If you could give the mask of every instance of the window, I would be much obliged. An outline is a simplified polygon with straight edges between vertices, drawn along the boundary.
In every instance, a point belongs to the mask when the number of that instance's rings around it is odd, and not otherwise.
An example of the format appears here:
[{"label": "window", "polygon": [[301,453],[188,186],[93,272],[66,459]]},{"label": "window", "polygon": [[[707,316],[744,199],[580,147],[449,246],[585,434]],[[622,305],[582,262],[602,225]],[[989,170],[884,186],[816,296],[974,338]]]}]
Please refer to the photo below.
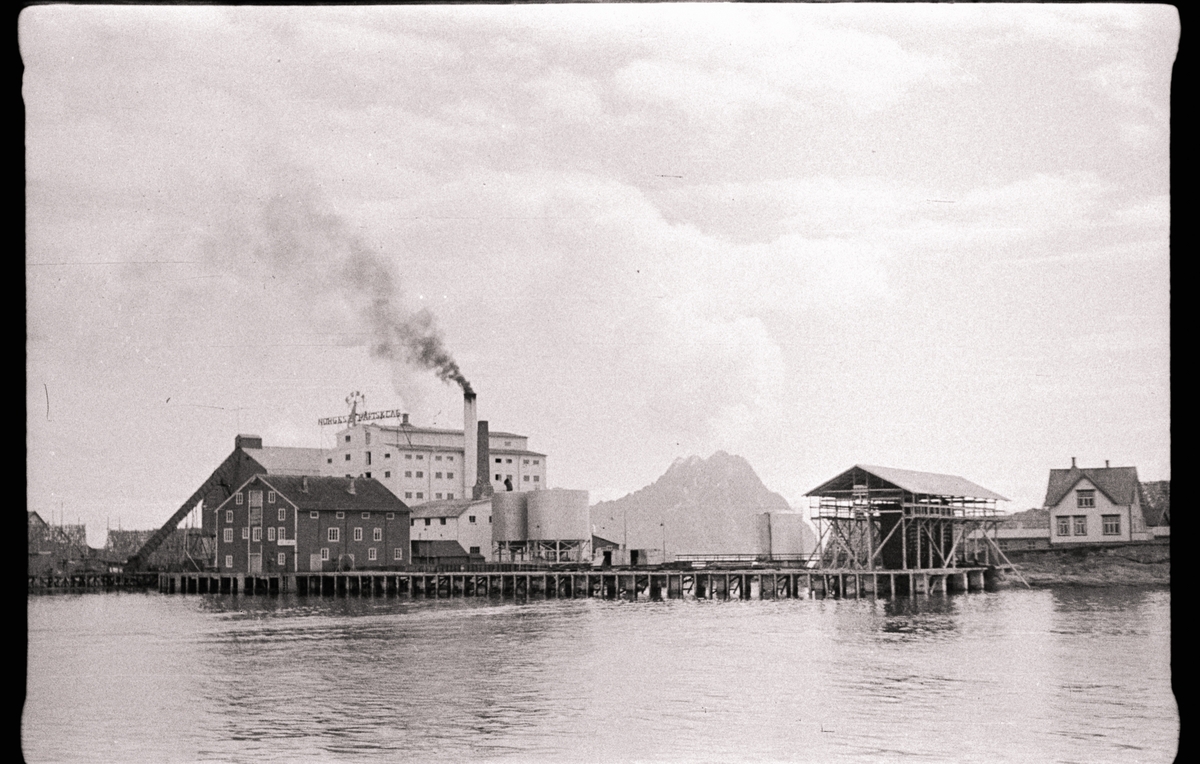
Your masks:
[{"label": "window", "polygon": [[232,543],[234,540],[232,527],[224,529],[223,539],[224,543]]},{"label": "window", "polygon": [[446,525],[446,518],[442,517],[444,518],[439,518],[440,522],[440,525]]},{"label": "window", "polygon": [[278,528],[278,532],[277,537],[279,542],[282,542],[286,540],[286,528],[282,526]]},{"label": "window", "polygon": [[511,474],[507,474],[506,477],[506,479],[511,481],[512,477],[512,475]]},{"label": "window", "polygon": [[415,519],[410,518],[410,526],[415,526]]},{"label": "window", "polygon": [[242,527],[242,540],[249,540],[250,536],[250,531],[249,527]]},{"label": "window", "polygon": [[1120,515],[1114,514],[1110,515],[1101,515],[1103,525],[1102,529],[1103,535],[1120,535]]},{"label": "window", "polygon": [[361,516],[363,520],[364,519],[369,519],[370,517],[370,513],[368,512],[363,512]]},{"label": "window", "polygon": [[367,466],[372,464],[372,456],[371,452],[367,451],[369,452],[365,452],[366,462]]},{"label": "window", "polygon": [[1092,489],[1081,489],[1076,491],[1077,503],[1077,508],[1091,508],[1095,507],[1095,491]]},{"label": "window", "polygon": [[233,555],[225,555],[225,568],[233,568]]},{"label": "window", "polygon": [[355,527],[353,533],[353,537],[354,541],[363,541],[363,529],[360,527]]},{"label": "window", "polygon": [[319,515],[319,511],[310,511],[310,518],[313,519],[318,519]]},{"label": "window", "polygon": [[269,491],[268,494],[267,500],[270,505],[276,503],[276,493],[273,491]]},{"label": "window", "polygon": [[259,542],[262,540],[261,537],[262,528],[258,526],[252,527],[252,535],[251,542]]},{"label": "window", "polygon": [[365,445],[370,445],[371,441],[371,433],[368,429],[364,433],[365,441]]},{"label": "window", "polygon": [[436,461],[442,461],[443,459],[444,458],[440,455],[437,455],[435,458]]},{"label": "window", "polygon": [[327,464],[332,464],[333,460],[332,457],[328,457],[327,460]]},{"label": "window", "polygon": [[384,458],[387,459],[391,458],[390,457],[390,452],[385,452]]},{"label": "window", "polygon": [[534,475],[533,478],[533,482],[539,482],[540,480],[540,476],[536,475]]},{"label": "window", "polygon": [[329,542],[339,542],[340,538],[340,529],[336,527],[331,527],[327,529],[327,538]]},{"label": "window", "polygon": [[263,492],[260,490],[249,491],[249,507],[261,509],[263,505]]},{"label": "window", "polygon": [[492,518],[490,515],[488,518],[489,524],[493,523],[492,522]]},{"label": "window", "polygon": [[242,505],[244,501],[243,494],[240,492],[236,494],[235,503],[238,505]]},{"label": "window", "polygon": [[453,493],[447,493],[446,496],[447,499],[453,499],[455,498]]},{"label": "window", "polygon": [[528,465],[529,463],[529,459],[523,459],[522,463],[525,465]]},{"label": "window", "polygon": [[267,527],[267,541],[276,541],[276,529],[273,527]]},{"label": "window", "polygon": [[348,452],[347,454],[345,454],[344,459],[345,461],[349,461],[351,460],[351,456]]},{"label": "window", "polygon": [[336,514],[336,519],[344,519],[345,515],[345,511],[337,511]]},{"label": "window", "polygon": [[534,459],[533,462],[534,465],[536,465],[540,463],[541,462],[537,459]]},{"label": "window", "polygon": [[412,454],[405,454],[405,459],[407,460],[411,460],[412,458]]},{"label": "window", "polygon": [[440,500],[443,496],[443,494],[439,492],[435,494],[435,498]]},{"label": "window", "polygon": [[454,473],[452,472],[447,472],[446,475],[447,479],[453,479],[454,477]]},{"label": "window", "polygon": [[1087,517],[1077,515],[1072,517],[1073,521],[1073,534],[1076,536],[1087,536]]},{"label": "window", "polygon": [[423,492],[417,492],[416,494],[416,498],[418,499],[422,499],[425,497],[424,496]]},{"label": "window", "polygon": [[394,519],[395,513],[390,512],[386,514],[386,519],[390,520]]},{"label": "window", "polygon": [[437,479],[441,479],[443,474],[442,472],[436,472],[434,476]]},{"label": "window", "polygon": [[377,559],[377,549],[373,547],[368,549],[368,560],[373,561]]},{"label": "window", "polygon": [[415,476],[418,478],[422,478],[423,476],[423,472],[421,471],[417,471]]},{"label": "window", "polygon": [[389,471],[385,471],[385,478],[390,478],[391,474],[391,472]]},{"label": "window", "polygon": [[525,482],[529,482],[530,480],[530,476],[528,475],[524,475],[523,477],[523,481]]},{"label": "window", "polygon": [[447,456],[446,459],[446,461],[451,462],[455,461],[453,456]]},{"label": "window", "polygon": [[476,523],[476,516],[472,515],[468,516],[469,522],[473,524]]},{"label": "window", "polygon": [[233,523],[233,510],[226,510],[226,523]]},{"label": "window", "polygon": [[411,491],[407,492],[405,492],[405,499],[409,499],[413,498],[413,495]]},{"label": "window", "polygon": [[495,461],[495,463],[500,464],[502,463],[502,459],[500,458],[496,458]]},{"label": "window", "polygon": [[249,509],[249,523],[252,525],[262,525],[262,509],[261,505],[256,507],[252,505]]},{"label": "window", "polygon": [[373,541],[377,542],[382,540],[382,528],[373,528]]},{"label": "window", "polygon": [[394,560],[403,560],[402,553],[402,548],[394,548]]},{"label": "window", "polygon": [[495,477],[495,481],[499,482],[501,479],[501,478],[500,474],[496,474]]},{"label": "window", "polygon": [[366,471],[364,476],[368,479],[372,478],[371,477],[371,473],[370,471]]},{"label": "window", "polygon": [[431,518],[425,518],[425,520],[424,521],[426,526],[430,526],[431,524]]},{"label": "window", "polygon": [[419,454],[415,456],[417,460],[423,460],[423,455]]},{"label": "window", "polygon": [[349,442],[351,441],[351,437],[348,433],[345,437],[345,442]]},{"label": "window", "polygon": [[479,554],[480,552],[480,547],[478,546],[471,546],[469,549],[469,553],[472,554]]},{"label": "window", "polygon": [[513,460],[511,458],[507,458],[505,461],[510,464],[511,464]]},{"label": "window", "polygon": [[277,556],[277,566],[286,566],[286,553],[280,552]]},{"label": "window", "polygon": [[328,561],[330,558],[330,553],[328,547],[321,549],[320,555],[322,561]]},{"label": "window", "polygon": [[286,520],[286,508],[280,508],[278,511],[278,521],[282,521]]},{"label": "window", "polygon": [[404,475],[407,479],[412,477],[412,472],[410,471],[405,471]]}]

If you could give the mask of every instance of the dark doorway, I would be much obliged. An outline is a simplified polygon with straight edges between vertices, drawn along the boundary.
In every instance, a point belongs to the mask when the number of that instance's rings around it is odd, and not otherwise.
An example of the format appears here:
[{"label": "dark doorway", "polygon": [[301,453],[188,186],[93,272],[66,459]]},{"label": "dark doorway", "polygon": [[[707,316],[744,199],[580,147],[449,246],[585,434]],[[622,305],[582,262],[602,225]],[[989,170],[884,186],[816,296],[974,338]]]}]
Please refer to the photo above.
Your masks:
[{"label": "dark doorway", "polygon": [[603,567],[611,567],[612,561],[612,550],[605,550],[603,553]]},{"label": "dark doorway", "polygon": [[630,566],[637,566],[639,558],[639,550],[630,550]]}]

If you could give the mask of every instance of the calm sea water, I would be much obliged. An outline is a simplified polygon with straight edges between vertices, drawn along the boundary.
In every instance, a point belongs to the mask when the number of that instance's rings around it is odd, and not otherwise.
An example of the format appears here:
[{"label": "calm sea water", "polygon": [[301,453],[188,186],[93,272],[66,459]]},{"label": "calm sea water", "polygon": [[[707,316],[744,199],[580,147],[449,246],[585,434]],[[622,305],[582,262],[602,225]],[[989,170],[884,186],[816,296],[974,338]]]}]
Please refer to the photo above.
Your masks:
[{"label": "calm sea water", "polygon": [[894,761],[961,762],[1165,762],[1174,759],[1180,721],[1171,688],[1169,591],[1134,589],[1035,590],[889,600],[794,600],[757,602],[542,600],[527,603],[390,599],[91,594],[28,597],[28,695],[22,719],[23,751],[31,762],[551,761],[556,762]]}]

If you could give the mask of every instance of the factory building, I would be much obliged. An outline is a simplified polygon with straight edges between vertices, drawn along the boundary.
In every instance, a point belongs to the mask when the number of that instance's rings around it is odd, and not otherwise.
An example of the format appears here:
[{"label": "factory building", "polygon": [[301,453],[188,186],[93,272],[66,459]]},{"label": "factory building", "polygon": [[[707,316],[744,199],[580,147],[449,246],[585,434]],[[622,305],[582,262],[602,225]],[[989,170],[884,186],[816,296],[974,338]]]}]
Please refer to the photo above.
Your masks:
[{"label": "factory building", "polygon": [[588,492],[581,490],[551,489],[537,492],[498,492],[492,498],[492,525],[493,559],[499,562],[547,562],[551,563],[590,562],[592,558],[592,541]]},{"label": "factory building", "polygon": [[470,500],[466,499],[435,500],[412,508],[410,519],[410,535],[414,562],[420,563],[431,558],[463,558],[467,562],[483,562],[492,560],[492,508],[491,499]]},{"label": "factory building", "polygon": [[547,459],[545,454],[529,450],[527,436],[506,432],[488,432],[487,422],[476,419],[474,394],[464,395],[464,430],[412,426],[404,414],[401,424],[389,426],[366,422],[354,422],[337,433],[335,444],[324,455],[323,475],[361,476],[378,480],[409,506],[415,507],[427,502],[469,499],[495,492],[540,490],[546,487]]},{"label": "factory building", "polygon": [[239,574],[274,574],[344,570],[381,569],[409,564],[410,547],[410,522],[409,509],[379,482],[371,479],[257,474],[238,487],[213,512],[216,525],[215,555],[218,571]]}]

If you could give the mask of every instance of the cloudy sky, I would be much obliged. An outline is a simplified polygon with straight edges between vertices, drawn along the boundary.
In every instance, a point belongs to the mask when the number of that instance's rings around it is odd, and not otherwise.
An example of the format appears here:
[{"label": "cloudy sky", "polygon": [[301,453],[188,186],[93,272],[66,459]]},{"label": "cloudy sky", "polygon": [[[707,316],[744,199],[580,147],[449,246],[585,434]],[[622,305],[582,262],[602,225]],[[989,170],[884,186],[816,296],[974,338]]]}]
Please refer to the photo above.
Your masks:
[{"label": "cloudy sky", "polygon": [[19,20],[26,114],[27,466],[29,509],[87,523],[92,544],[102,543],[106,522],[128,528],[160,525],[230,452],[236,432],[259,433],[269,445],[328,446],[334,433],[316,418],[345,413],[345,395],[360,389],[370,409],[404,408],[418,425],[461,426],[461,392],[430,369],[404,361],[403,328],[423,320],[479,394],[480,416],[549,455],[549,485],[591,490],[593,500],[616,498],[654,481],[676,458],[722,450],[747,457],[768,486],[791,500],[856,462],[958,474],[1012,498],[1011,510],[1040,505],[1050,467],[1135,464],[1143,479],[1169,479],[1169,102],[1180,21],[1171,6],[755,5],[298,8],[28,7]]}]

